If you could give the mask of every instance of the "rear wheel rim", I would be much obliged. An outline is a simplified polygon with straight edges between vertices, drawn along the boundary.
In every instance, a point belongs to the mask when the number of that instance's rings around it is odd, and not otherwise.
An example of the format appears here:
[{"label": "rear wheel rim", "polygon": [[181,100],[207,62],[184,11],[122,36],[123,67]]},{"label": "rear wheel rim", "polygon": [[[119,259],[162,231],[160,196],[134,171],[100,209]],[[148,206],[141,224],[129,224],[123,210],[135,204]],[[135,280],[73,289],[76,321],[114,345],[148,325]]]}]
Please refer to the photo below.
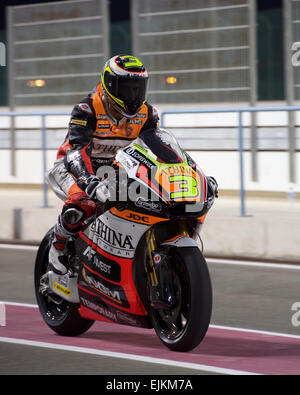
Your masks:
[{"label": "rear wheel rim", "polygon": [[70,303],[55,294],[50,292],[46,292],[45,294],[41,294],[39,290],[40,281],[43,275],[49,271],[50,267],[48,258],[49,248],[46,249],[44,257],[41,271],[41,275],[39,277],[39,283],[37,292],[38,294],[38,303],[41,308],[43,314],[47,320],[51,322],[52,325],[57,323],[57,324],[63,321],[67,315],[70,307]]}]

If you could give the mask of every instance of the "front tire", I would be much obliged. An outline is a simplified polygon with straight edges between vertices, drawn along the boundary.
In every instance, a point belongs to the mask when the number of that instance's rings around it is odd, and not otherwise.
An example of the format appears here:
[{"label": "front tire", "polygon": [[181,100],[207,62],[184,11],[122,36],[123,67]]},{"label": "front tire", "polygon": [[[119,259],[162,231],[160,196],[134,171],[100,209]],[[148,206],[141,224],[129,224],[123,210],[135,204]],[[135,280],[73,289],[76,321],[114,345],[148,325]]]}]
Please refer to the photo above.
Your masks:
[{"label": "front tire", "polygon": [[67,336],[77,336],[87,331],[95,321],[91,320],[83,319],[78,312],[79,304],[71,303],[55,295],[48,294],[48,292],[42,294],[40,291],[40,281],[42,277],[49,269],[49,262],[48,258],[53,232],[52,228],[45,236],[41,243],[36,257],[34,279],[35,293],[40,312],[45,322],[52,330],[60,335]]},{"label": "front tire", "polygon": [[212,307],[212,289],[210,276],[205,259],[200,251],[197,247],[172,247],[168,252],[170,270],[173,280],[173,284],[176,291],[176,304],[172,309],[166,310],[157,310],[151,307],[149,308],[155,330],[162,343],[170,349],[174,351],[190,351],[199,345],[206,334],[211,319]]}]

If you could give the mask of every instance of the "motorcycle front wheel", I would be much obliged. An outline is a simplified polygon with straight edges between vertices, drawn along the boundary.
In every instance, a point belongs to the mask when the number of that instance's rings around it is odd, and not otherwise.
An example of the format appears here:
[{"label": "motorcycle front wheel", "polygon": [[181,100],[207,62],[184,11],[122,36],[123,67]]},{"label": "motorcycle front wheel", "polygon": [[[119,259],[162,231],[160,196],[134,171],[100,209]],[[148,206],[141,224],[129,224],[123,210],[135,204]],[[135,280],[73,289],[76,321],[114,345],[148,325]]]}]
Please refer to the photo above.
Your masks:
[{"label": "motorcycle front wheel", "polygon": [[149,306],[149,312],[152,319],[154,328],[161,342],[171,350],[184,352],[192,350],[199,345],[205,336],[211,319],[212,307],[212,289],[210,276],[205,259],[199,249],[195,247],[172,247],[168,252],[168,258],[170,270],[175,291],[175,305],[169,309],[155,309]]},{"label": "motorcycle front wheel", "polygon": [[71,303],[55,295],[48,292],[42,293],[41,290],[41,278],[49,269],[49,262],[48,258],[50,245],[52,240],[53,230],[51,229],[45,236],[41,243],[36,257],[34,278],[35,292],[38,305],[41,314],[45,322],[52,330],[60,335],[67,336],[76,336],[85,332],[90,328],[94,321],[82,318],[78,312],[79,304]]}]

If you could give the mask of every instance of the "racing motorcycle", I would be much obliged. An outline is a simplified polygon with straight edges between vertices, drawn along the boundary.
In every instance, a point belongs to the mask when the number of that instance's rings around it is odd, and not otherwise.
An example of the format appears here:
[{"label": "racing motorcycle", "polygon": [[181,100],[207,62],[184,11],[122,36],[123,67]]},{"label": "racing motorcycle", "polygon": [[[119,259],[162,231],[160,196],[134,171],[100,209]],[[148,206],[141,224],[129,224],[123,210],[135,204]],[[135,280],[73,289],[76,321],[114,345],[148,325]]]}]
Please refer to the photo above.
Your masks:
[{"label": "racing motorcycle", "polygon": [[[138,138],[126,147],[118,150],[115,162],[115,183],[109,182],[112,194],[119,195],[99,206],[99,211],[76,237],[67,241],[68,273],[64,275],[56,275],[49,264],[48,255],[53,235],[53,228],[49,230],[40,244],[35,263],[35,292],[40,312],[47,325],[58,334],[66,336],[82,335],[97,320],[144,328],[154,328],[161,342],[172,351],[188,351],[198,346],[205,336],[210,322],[212,309],[212,289],[210,276],[206,262],[198,244],[199,230],[212,203],[212,193],[208,179],[186,152],[182,151],[175,139],[168,131],[160,130],[166,153],[165,159],[161,149],[158,157],[157,148],[151,141],[146,142]],[[175,155],[167,155],[171,149]]]}]

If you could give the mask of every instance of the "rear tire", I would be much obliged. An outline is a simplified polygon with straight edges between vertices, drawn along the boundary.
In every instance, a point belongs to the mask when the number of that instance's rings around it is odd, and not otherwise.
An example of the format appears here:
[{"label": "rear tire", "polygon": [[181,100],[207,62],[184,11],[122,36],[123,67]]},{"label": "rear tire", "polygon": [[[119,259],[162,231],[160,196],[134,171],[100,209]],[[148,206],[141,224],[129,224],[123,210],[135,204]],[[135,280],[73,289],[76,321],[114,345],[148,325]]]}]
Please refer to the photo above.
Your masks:
[{"label": "rear tire", "polygon": [[169,261],[172,273],[174,286],[176,290],[176,305],[171,310],[157,310],[150,307],[149,310],[155,330],[162,343],[171,350],[176,351],[190,351],[199,345],[205,336],[211,319],[212,307],[212,289],[210,276],[205,259],[199,249],[195,247],[172,247],[169,251]]},{"label": "rear tire", "polygon": [[35,291],[36,297],[40,312],[45,322],[52,330],[60,335],[67,336],[77,336],[87,331],[95,321],[91,320],[83,319],[78,312],[79,304],[71,303],[59,297],[55,296],[55,302],[50,299],[48,294],[41,294],[39,290],[41,277],[49,270],[49,264],[48,255],[53,233],[53,229],[51,228],[45,236],[41,243],[36,257],[34,279]]}]

